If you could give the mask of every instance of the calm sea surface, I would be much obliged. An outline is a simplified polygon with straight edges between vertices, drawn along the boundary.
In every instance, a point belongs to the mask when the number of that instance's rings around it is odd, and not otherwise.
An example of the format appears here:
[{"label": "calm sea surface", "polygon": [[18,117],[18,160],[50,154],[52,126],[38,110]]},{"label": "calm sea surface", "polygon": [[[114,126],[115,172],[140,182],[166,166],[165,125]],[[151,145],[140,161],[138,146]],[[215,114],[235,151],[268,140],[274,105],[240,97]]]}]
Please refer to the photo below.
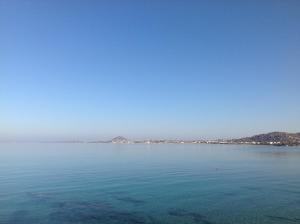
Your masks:
[{"label": "calm sea surface", "polygon": [[184,224],[191,224],[195,223],[206,224],[227,224],[231,223],[244,224],[270,223],[287,224],[300,223],[300,147],[245,146],[223,145],[126,145],[102,144],[12,144],[8,145],[2,144],[0,148],[0,224],[96,224],[100,223],[115,224]]}]

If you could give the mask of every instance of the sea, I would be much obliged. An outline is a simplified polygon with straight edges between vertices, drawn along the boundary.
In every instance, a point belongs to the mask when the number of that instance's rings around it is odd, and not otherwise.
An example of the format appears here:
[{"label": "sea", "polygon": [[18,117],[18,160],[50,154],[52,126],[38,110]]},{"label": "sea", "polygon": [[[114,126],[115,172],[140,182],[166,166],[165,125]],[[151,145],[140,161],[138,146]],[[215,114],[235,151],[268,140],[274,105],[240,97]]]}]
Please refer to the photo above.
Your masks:
[{"label": "sea", "polygon": [[300,223],[300,147],[258,146],[248,145],[172,144],[118,144],[66,143],[4,144],[0,144],[0,224],[189,224],[293,224]]}]

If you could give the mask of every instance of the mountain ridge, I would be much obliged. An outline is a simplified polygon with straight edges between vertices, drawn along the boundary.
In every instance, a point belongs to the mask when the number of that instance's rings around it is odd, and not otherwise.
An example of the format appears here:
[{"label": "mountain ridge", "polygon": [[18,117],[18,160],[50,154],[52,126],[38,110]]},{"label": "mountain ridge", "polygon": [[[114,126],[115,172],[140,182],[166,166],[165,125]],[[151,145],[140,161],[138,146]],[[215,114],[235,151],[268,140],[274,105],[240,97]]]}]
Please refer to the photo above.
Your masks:
[{"label": "mountain ridge", "polygon": [[263,134],[253,135],[255,136],[241,138],[231,140],[235,143],[244,144],[250,143],[257,144],[286,145],[300,145],[300,134],[299,132],[295,133],[284,132],[274,131],[276,132],[271,132]]}]

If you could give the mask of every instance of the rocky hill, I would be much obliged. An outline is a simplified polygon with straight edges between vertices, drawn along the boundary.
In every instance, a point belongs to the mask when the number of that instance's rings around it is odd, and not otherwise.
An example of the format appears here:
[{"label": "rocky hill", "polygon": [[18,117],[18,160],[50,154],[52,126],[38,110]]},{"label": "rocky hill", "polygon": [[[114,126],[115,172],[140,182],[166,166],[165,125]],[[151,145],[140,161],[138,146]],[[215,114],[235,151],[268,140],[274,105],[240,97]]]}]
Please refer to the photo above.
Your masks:
[{"label": "rocky hill", "polygon": [[300,145],[300,133],[296,133],[278,132],[271,132],[271,133],[255,135],[255,136],[237,139],[231,140],[235,143],[246,144],[248,143],[251,144],[266,144],[271,145],[269,144],[276,145]]},{"label": "rocky hill", "polygon": [[130,141],[124,137],[123,136],[119,136],[114,138],[111,140],[111,143],[122,144],[126,144],[130,143]]}]

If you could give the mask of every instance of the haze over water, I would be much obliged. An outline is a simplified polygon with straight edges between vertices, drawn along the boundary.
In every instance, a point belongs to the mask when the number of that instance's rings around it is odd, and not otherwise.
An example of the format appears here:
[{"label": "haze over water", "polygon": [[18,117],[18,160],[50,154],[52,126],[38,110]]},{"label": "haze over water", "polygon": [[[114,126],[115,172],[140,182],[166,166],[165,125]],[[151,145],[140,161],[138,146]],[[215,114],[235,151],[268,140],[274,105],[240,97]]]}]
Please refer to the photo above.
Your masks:
[{"label": "haze over water", "polygon": [[286,147],[227,145],[160,144],[162,145],[124,144],[0,144],[0,224],[7,224],[94,224],[103,223],[107,224],[176,223],[230,224],[237,223],[257,224],[262,223],[278,224],[287,223],[300,223],[300,147]]}]

